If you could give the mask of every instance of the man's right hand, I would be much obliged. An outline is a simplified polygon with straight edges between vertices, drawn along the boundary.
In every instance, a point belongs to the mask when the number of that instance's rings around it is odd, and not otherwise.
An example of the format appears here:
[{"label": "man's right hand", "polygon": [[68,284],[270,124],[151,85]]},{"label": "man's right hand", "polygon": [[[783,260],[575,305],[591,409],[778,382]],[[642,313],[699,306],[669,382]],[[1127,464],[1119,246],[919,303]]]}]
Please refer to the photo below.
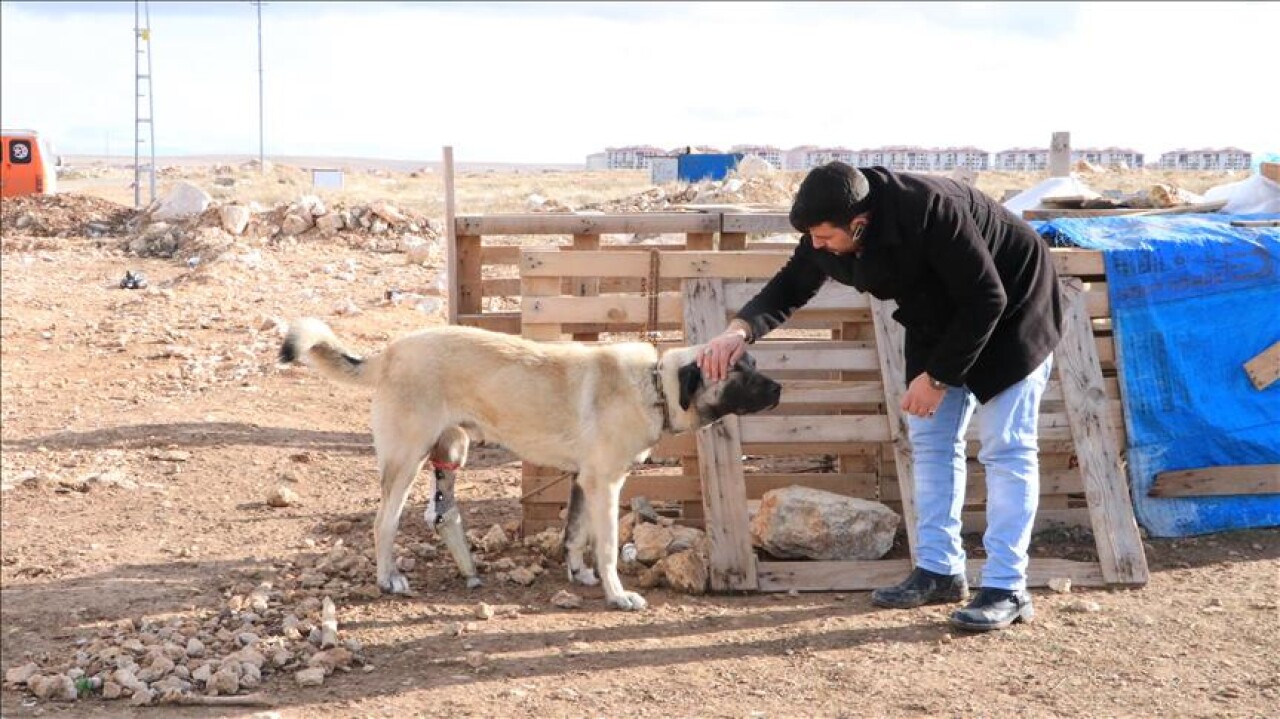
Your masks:
[{"label": "man's right hand", "polygon": [[704,345],[701,349],[697,358],[697,364],[709,382],[721,381],[727,376],[729,369],[744,355],[747,344],[747,331],[739,326],[731,325],[728,329]]}]

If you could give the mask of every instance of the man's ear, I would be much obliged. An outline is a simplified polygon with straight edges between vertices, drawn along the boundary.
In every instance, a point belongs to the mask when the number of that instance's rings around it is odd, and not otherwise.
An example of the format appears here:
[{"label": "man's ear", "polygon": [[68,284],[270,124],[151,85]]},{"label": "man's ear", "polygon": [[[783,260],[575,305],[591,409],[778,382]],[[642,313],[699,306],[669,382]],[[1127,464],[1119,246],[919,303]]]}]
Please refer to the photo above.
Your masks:
[{"label": "man's ear", "polygon": [[678,375],[680,390],[679,402],[682,409],[687,410],[692,402],[693,397],[703,382],[702,373],[696,363],[689,363],[679,368]]}]

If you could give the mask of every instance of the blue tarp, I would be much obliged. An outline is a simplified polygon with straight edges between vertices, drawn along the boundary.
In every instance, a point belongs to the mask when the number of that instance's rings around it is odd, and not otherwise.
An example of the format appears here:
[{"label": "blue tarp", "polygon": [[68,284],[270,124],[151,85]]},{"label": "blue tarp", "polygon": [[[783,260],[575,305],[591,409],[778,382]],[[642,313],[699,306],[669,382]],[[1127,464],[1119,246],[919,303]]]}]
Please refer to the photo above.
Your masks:
[{"label": "blue tarp", "polygon": [[1154,537],[1177,537],[1235,529],[1280,526],[1280,477],[1276,477],[1274,494],[1173,498],[1156,498],[1147,496],[1158,472],[1219,466],[1280,464],[1280,381],[1259,392],[1241,366],[1280,339],[1280,227],[1231,227],[1232,219],[1280,219],[1280,215],[1239,216],[1208,214],[1060,219],[1037,224],[1039,232],[1053,244],[1103,251],[1126,414],[1128,468],[1137,519]]}]

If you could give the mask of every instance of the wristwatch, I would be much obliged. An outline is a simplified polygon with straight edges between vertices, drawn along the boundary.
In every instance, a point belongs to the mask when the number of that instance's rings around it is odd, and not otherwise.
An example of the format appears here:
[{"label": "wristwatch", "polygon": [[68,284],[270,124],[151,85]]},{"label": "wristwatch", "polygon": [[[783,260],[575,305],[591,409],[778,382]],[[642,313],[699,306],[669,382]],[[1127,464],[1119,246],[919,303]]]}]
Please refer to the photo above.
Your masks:
[{"label": "wristwatch", "polygon": [[926,373],[925,376],[930,387],[936,390],[944,390],[948,388],[948,385],[934,378]]}]

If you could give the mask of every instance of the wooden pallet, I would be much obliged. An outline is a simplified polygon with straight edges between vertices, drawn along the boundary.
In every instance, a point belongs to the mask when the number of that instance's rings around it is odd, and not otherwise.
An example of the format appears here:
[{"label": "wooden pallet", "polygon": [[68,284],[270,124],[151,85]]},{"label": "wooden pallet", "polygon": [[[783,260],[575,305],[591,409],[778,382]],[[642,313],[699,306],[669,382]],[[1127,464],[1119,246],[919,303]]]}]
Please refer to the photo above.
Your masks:
[{"label": "wooden pallet", "polygon": [[[1054,577],[1068,577],[1077,585],[1143,585],[1149,575],[1119,456],[1096,349],[1081,282],[1069,277],[1063,285],[1068,302],[1068,328],[1056,354],[1061,388],[1068,409],[1070,433],[1080,459],[1079,469],[1100,561],[1080,562],[1032,558],[1028,572],[1029,586],[1043,586]],[[863,590],[886,585],[905,574],[909,566],[905,561],[809,562],[784,561],[758,562],[751,547],[747,518],[747,503],[740,464],[734,462],[742,453],[742,434],[738,425],[751,418],[733,418],[697,432],[707,531],[710,543],[710,573],[712,590]],[[916,545],[915,506],[905,419],[898,409],[905,386],[901,349],[903,329],[891,319],[891,304],[873,301],[873,314],[879,346],[888,425],[898,469],[900,496],[913,559]],[[710,336],[708,328],[723,325],[705,318],[723,318],[723,290],[716,280],[695,280],[685,294],[687,302],[700,302],[699,309],[686,309],[691,340],[698,341]],[[976,574],[981,562],[970,562],[969,574]]]}]

